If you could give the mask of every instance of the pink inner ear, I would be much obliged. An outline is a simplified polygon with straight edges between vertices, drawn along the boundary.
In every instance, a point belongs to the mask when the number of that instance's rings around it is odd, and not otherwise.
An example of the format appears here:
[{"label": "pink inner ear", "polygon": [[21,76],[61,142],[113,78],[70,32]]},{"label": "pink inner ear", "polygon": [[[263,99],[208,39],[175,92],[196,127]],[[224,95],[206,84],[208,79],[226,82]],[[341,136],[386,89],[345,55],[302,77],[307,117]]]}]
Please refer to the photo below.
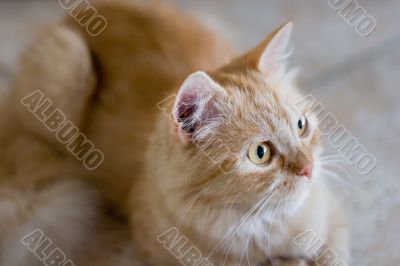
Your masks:
[{"label": "pink inner ear", "polygon": [[180,125],[182,129],[182,130],[189,134],[194,132],[196,128],[197,125],[198,127],[198,122],[193,121],[193,116],[196,112],[198,110],[198,106],[196,106],[196,96],[192,94],[188,93],[188,94],[181,95],[181,97],[178,101],[176,113],[176,121],[182,125]]},{"label": "pink inner ear", "polygon": [[216,91],[221,88],[206,74],[203,72],[196,72],[187,78],[182,85],[178,94],[173,112],[173,115],[178,132],[181,138],[185,141],[190,140],[192,136],[201,126],[205,125],[211,121],[211,118],[216,116],[218,112],[214,102],[215,100]]}]

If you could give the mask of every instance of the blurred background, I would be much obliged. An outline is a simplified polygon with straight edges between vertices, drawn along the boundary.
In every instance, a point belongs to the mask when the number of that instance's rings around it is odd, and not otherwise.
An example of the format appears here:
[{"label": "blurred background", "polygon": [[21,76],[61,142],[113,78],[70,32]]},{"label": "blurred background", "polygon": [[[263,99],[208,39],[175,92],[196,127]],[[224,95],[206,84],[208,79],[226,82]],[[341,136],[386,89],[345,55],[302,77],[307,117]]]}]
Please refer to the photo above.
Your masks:
[{"label": "blurred background", "polygon": [[[292,20],[295,25],[293,43],[295,48],[291,66],[300,67],[299,85],[307,92],[312,92],[339,121],[353,134],[366,149],[376,157],[377,163],[375,170],[366,176],[359,175],[354,169],[348,171],[350,175],[342,185],[352,220],[352,243],[353,265],[366,266],[370,265],[389,266],[400,265],[400,178],[399,174],[400,168],[400,91],[400,0],[354,0],[376,20],[376,29],[366,37],[360,36],[356,31],[338,12],[330,6],[328,0],[251,0],[247,1],[231,0],[170,0],[176,5],[196,17],[205,24],[232,42],[239,52],[249,49],[260,41],[268,33],[286,21]],[[63,17],[64,11],[56,0],[20,1],[12,0],[6,1],[2,0],[0,6],[0,89],[6,89],[15,74],[19,55],[41,29]]]}]

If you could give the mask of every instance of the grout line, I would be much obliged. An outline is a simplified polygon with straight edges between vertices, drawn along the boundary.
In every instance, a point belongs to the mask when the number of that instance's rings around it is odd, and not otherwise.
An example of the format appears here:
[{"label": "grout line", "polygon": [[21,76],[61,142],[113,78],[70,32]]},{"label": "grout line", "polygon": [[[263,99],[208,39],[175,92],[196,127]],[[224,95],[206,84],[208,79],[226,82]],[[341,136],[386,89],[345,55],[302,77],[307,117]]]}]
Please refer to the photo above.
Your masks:
[{"label": "grout line", "polygon": [[306,80],[301,84],[312,89],[320,87],[350,73],[354,69],[358,66],[367,64],[374,60],[375,60],[384,55],[392,52],[400,46],[400,35],[393,37],[386,41],[373,47],[366,51],[349,58],[340,63],[334,65],[323,70],[318,74],[313,77]]}]

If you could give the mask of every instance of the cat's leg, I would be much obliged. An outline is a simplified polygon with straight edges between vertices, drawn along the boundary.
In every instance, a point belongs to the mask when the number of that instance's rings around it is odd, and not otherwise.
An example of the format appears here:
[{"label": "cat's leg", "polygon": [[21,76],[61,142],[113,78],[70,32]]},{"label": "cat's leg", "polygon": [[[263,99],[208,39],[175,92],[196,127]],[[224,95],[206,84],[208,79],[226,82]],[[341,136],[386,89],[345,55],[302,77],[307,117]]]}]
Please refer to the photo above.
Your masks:
[{"label": "cat's leg", "polygon": [[73,180],[54,180],[44,184],[31,186],[11,183],[0,183],[0,265],[25,266],[54,265],[63,265],[62,262],[69,266],[79,265],[79,257],[83,257],[95,229],[98,218],[98,199],[97,194],[83,183]]},{"label": "cat's leg", "polygon": [[275,259],[265,264],[267,265],[258,265],[261,266],[317,266],[317,264],[313,261],[302,259]]},{"label": "cat's leg", "polygon": [[330,266],[342,266],[349,265],[350,260],[349,241],[349,228],[346,212],[345,214],[345,209],[338,198],[334,197],[333,194],[327,192],[325,195],[325,199],[329,206],[325,221],[327,221],[325,234],[317,234],[318,230],[309,230],[304,233],[300,239],[298,236],[296,241],[299,246],[303,246],[304,255],[310,258],[309,265]]},{"label": "cat's leg", "polygon": [[136,255],[129,232],[129,228],[127,222],[123,220],[106,219],[101,228],[100,233],[93,236],[95,244],[92,247],[90,252],[85,256],[80,264],[86,266],[143,266],[147,265],[140,261],[138,256]]}]

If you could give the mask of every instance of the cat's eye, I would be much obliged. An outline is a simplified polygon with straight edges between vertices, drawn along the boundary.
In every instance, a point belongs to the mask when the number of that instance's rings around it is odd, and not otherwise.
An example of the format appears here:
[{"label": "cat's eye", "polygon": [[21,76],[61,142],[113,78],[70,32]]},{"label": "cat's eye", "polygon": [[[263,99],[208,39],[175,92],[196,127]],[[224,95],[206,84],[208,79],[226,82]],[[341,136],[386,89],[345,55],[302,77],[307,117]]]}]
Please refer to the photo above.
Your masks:
[{"label": "cat's eye", "polygon": [[307,130],[308,124],[306,117],[304,115],[302,116],[301,116],[297,122],[297,132],[300,137],[304,136]]},{"label": "cat's eye", "polygon": [[271,156],[271,150],[269,145],[265,142],[262,142],[258,143],[253,143],[250,147],[248,151],[248,158],[255,164],[259,165],[264,164],[269,161],[269,160]]}]

